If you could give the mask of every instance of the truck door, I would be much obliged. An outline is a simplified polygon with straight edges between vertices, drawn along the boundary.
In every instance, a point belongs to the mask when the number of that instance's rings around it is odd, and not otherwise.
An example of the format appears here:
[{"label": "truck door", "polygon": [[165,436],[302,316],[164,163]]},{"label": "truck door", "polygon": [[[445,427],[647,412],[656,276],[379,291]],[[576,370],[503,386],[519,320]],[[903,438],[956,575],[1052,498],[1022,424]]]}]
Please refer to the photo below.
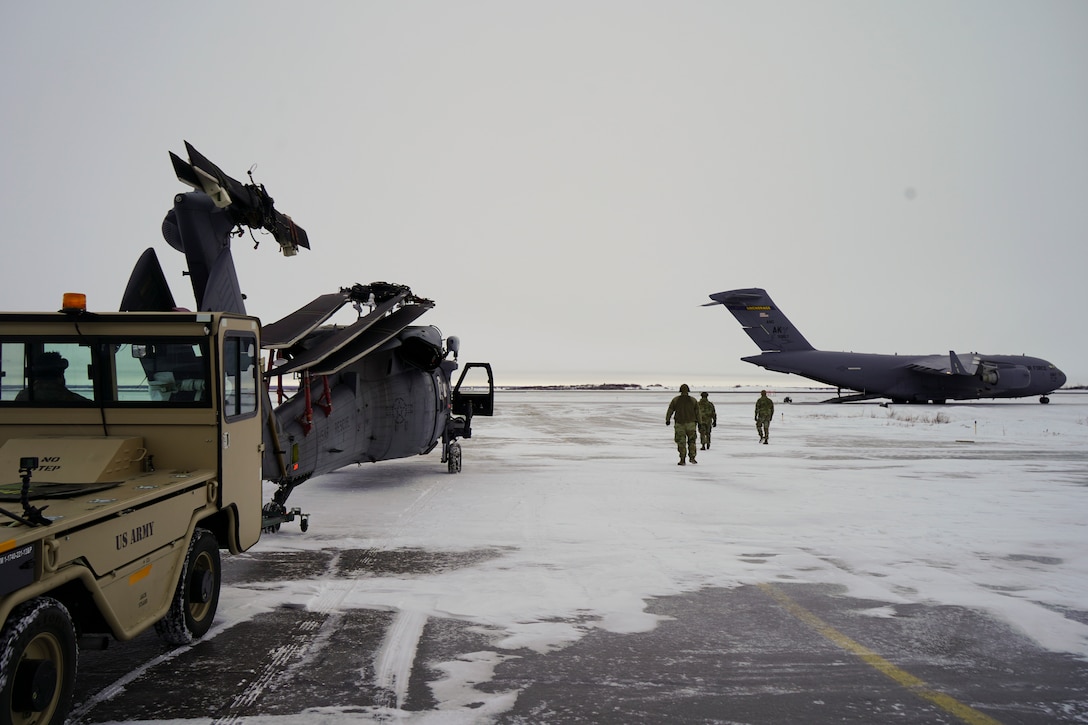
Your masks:
[{"label": "truck door", "polygon": [[255,320],[228,320],[221,326],[220,343],[222,358],[220,389],[221,428],[220,461],[220,494],[222,507],[234,506],[238,522],[238,546],[243,550],[259,540],[262,522],[262,477],[261,473],[262,445],[261,385],[258,340]]}]

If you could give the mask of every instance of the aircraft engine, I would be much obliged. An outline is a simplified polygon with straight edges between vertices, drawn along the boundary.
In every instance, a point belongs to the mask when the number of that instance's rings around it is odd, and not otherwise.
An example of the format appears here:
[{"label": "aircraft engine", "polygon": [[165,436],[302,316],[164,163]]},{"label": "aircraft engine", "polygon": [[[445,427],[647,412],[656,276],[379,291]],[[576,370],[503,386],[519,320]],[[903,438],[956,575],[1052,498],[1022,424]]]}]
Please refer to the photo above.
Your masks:
[{"label": "aircraft engine", "polygon": [[981,368],[979,376],[983,383],[992,386],[1001,385],[1003,390],[1015,390],[1028,387],[1031,383],[1031,372],[1027,367],[1020,365],[1006,365],[998,367],[990,365],[985,365]]}]

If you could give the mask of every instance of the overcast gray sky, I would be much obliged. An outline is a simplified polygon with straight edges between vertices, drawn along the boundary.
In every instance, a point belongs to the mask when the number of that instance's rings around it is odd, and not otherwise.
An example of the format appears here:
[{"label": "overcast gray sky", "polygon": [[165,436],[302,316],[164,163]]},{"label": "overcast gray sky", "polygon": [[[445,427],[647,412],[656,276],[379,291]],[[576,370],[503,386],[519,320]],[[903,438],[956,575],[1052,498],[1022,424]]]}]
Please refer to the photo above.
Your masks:
[{"label": "overcast gray sky", "polygon": [[4,2],[0,11],[0,203],[5,263],[0,309],[57,309],[62,291],[87,291],[93,309],[115,310],[131,268],[143,248],[156,246],[179,303],[192,303],[180,256],[161,241],[160,222],[179,190],[166,151],[183,152],[185,139],[239,180],[251,166],[284,211],[309,231],[313,250],[285,260],[272,244],[236,243],[235,256],[251,313],[269,323],[319,294],[358,282],[397,281],[438,303],[423,319],[462,339],[462,359],[492,361],[500,384],[532,381],[706,383],[766,379],[802,384],[739,362],[757,349],[723,308],[700,308],[711,292],[762,285],[817,348],[895,353],[1025,353],[1047,358],[1069,373],[1070,384],[1088,384],[1086,329],[1088,242],[1088,3],[1078,0],[703,2],[190,2],[179,4],[132,2]]}]

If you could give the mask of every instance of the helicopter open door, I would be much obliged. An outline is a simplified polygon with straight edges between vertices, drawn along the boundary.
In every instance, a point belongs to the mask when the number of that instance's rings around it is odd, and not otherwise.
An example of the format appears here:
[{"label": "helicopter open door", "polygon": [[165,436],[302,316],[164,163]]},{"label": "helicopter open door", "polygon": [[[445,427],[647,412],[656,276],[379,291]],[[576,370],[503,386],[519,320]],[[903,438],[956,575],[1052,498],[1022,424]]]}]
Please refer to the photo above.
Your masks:
[{"label": "helicopter open door", "polygon": [[[494,408],[494,386],[493,373],[489,363],[466,363],[453,391],[452,402],[452,410],[454,414],[463,415],[470,419],[475,415],[492,416]],[[469,372],[476,370],[469,378]]]}]

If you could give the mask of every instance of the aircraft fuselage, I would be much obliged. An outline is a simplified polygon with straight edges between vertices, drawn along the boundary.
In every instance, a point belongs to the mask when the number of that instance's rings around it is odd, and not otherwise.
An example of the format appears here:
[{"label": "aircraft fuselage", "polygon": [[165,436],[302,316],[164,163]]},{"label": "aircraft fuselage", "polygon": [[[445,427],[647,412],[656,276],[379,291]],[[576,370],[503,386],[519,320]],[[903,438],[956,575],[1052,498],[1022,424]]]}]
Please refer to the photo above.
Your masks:
[{"label": "aircraft fuselage", "polygon": [[1063,386],[1067,380],[1063,372],[1047,360],[1030,356],[962,354],[950,350],[947,355],[895,355],[872,353],[835,352],[815,349],[762,288],[746,288],[711,294],[708,306],[722,305],[734,316],[762,353],[741,360],[778,372],[795,374],[826,384],[859,392],[858,396],[850,395],[849,400],[881,397],[904,402],[919,402],[1040,396],[1040,402],[1048,402],[1047,394]]},{"label": "aircraft fuselage", "polygon": [[933,356],[841,352],[810,350],[790,352],[770,352],[741,359],[776,372],[796,374],[822,383],[896,401],[919,402],[989,398],[1008,398],[1046,395],[1065,384],[1065,375],[1051,363],[1038,357],[1001,355],[979,355],[979,369],[975,374],[936,374],[913,369],[911,365],[931,360]]},{"label": "aircraft fuselage", "polygon": [[[309,408],[303,390],[275,408],[280,443],[266,447],[265,455],[265,478],[278,481],[309,478],[355,463],[373,462],[420,455],[431,450],[441,438],[449,415],[451,392],[448,370],[441,366],[429,371],[403,363],[396,354],[396,347],[391,347],[372,354],[336,375],[310,380]],[[277,476],[276,449],[288,452],[289,469]]]}]

